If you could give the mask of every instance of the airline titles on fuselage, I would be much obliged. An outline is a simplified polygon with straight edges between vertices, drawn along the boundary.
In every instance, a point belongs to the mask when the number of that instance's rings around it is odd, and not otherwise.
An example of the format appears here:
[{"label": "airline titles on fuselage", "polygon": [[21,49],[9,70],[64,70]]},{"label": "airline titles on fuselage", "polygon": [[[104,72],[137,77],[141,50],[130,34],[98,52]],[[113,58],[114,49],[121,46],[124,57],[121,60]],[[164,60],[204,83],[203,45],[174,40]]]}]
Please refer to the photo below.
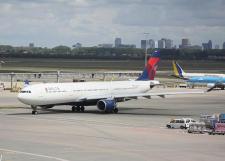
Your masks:
[{"label": "airline titles on fuselage", "polygon": [[[78,92],[83,91],[81,92],[90,91],[106,91],[110,90],[110,88],[101,88],[85,89],[73,89],[72,91],[64,90],[66,89],[61,89],[58,87],[46,87],[45,90],[46,93],[53,93],[68,92]],[[134,85],[131,87],[119,87],[111,89],[111,90],[123,90],[134,89],[138,87]]]}]

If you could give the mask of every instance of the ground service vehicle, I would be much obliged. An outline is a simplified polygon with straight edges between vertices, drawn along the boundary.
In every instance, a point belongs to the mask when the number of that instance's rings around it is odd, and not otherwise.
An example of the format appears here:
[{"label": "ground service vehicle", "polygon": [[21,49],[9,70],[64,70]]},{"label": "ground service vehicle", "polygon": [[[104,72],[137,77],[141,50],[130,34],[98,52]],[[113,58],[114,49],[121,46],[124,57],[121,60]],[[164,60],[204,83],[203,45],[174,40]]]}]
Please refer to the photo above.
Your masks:
[{"label": "ground service vehicle", "polygon": [[191,118],[184,118],[180,119],[174,119],[169,122],[166,126],[168,127],[166,128],[177,128],[186,129],[190,127],[188,126],[192,123],[195,123],[196,121]]},{"label": "ground service vehicle", "polygon": [[215,127],[211,132],[210,130],[209,135],[213,135],[217,134],[221,135],[225,135],[225,123],[215,123]]},{"label": "ground service vehicle", "polygon": [[211,115],[203,114],[200,116],[200,120],[199,121],[204,123],[206,127],[206,128],[210,128],[211,125],[210,124],[211,121],[209,120],[213,119],[213,116]]},{"label": "ground service vehicle", "polygon": [[206,127],[204,122],[197,122],[195,123],[191,123],[189,126],[188,133],[198,133],[202,134],[206,131]]},{"label": "ground service vehicle", "polygon": [[216,119],[213,123],[212,121],[212,127],[213,127],[211,131],[209,131],[209,134],[212,135],[218,134],[221,135],[225,135],[225,113],[221,113],[221,115],[220,113],[217,121]]}]

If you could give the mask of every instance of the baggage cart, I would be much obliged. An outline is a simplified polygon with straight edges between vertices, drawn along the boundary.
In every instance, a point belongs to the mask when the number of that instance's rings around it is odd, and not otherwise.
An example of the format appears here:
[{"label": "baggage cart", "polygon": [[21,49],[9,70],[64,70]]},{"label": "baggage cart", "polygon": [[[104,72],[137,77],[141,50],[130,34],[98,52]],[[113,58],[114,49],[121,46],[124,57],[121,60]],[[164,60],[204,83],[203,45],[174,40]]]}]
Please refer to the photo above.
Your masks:
[{"label": "baggage cart", "polygon": [[225,135],[225,123],[215,123],[215,128],[209,132],[209,135],[216,135],[214,134],[221,135]]},{"label": "baggage cart", "polygon": [[188,133],[197,133],[202,134],[206,132],[206,128],[205,123],[201,122],[197,122],[195,123],[191,123],[189,126]]}]

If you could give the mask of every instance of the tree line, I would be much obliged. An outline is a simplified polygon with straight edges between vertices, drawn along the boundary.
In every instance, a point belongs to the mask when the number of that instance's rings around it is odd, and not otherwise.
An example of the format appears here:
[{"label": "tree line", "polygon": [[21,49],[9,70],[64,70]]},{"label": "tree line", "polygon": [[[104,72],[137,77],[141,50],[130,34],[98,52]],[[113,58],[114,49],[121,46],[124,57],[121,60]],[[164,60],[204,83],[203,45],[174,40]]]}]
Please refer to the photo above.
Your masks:
[{"label": "tree line", "polygon": [[[144,59],[145,54],[145,50],[138,48],[107,48],[89,47],[75,48],[71,48],[67,46],[60,45],[53,48],[31,47],[15,47],[7,45],[0,45],[0,58],[66,58],[71,59],[69,58],[80,59],[133,59],[133,60],[137,59],[139,60]],[[201,49],[156,49],[160,50],[161,58],[165,60],[221,60],[225,61],[225,50],[223,49],[199,50]],[[148,49],[148,55],[150,55],[155,49]]]}]

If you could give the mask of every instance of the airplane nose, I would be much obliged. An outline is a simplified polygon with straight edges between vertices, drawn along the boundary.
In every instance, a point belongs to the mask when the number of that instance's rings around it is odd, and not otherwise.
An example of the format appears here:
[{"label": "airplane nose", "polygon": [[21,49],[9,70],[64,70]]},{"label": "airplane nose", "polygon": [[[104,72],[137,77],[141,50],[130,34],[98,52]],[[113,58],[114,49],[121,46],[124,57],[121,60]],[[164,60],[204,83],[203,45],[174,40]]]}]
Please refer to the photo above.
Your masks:
[{"label": "airplane nose", "polygon": [[26,103],[27,98],[26,97],[23,93],[19,93],[17,97],[18,100],[23,103]]},{"label": "airplane nose", "polygon": [[22,102],[23,98],[22,94],[20,92],[17,96],[17,99]]}]

